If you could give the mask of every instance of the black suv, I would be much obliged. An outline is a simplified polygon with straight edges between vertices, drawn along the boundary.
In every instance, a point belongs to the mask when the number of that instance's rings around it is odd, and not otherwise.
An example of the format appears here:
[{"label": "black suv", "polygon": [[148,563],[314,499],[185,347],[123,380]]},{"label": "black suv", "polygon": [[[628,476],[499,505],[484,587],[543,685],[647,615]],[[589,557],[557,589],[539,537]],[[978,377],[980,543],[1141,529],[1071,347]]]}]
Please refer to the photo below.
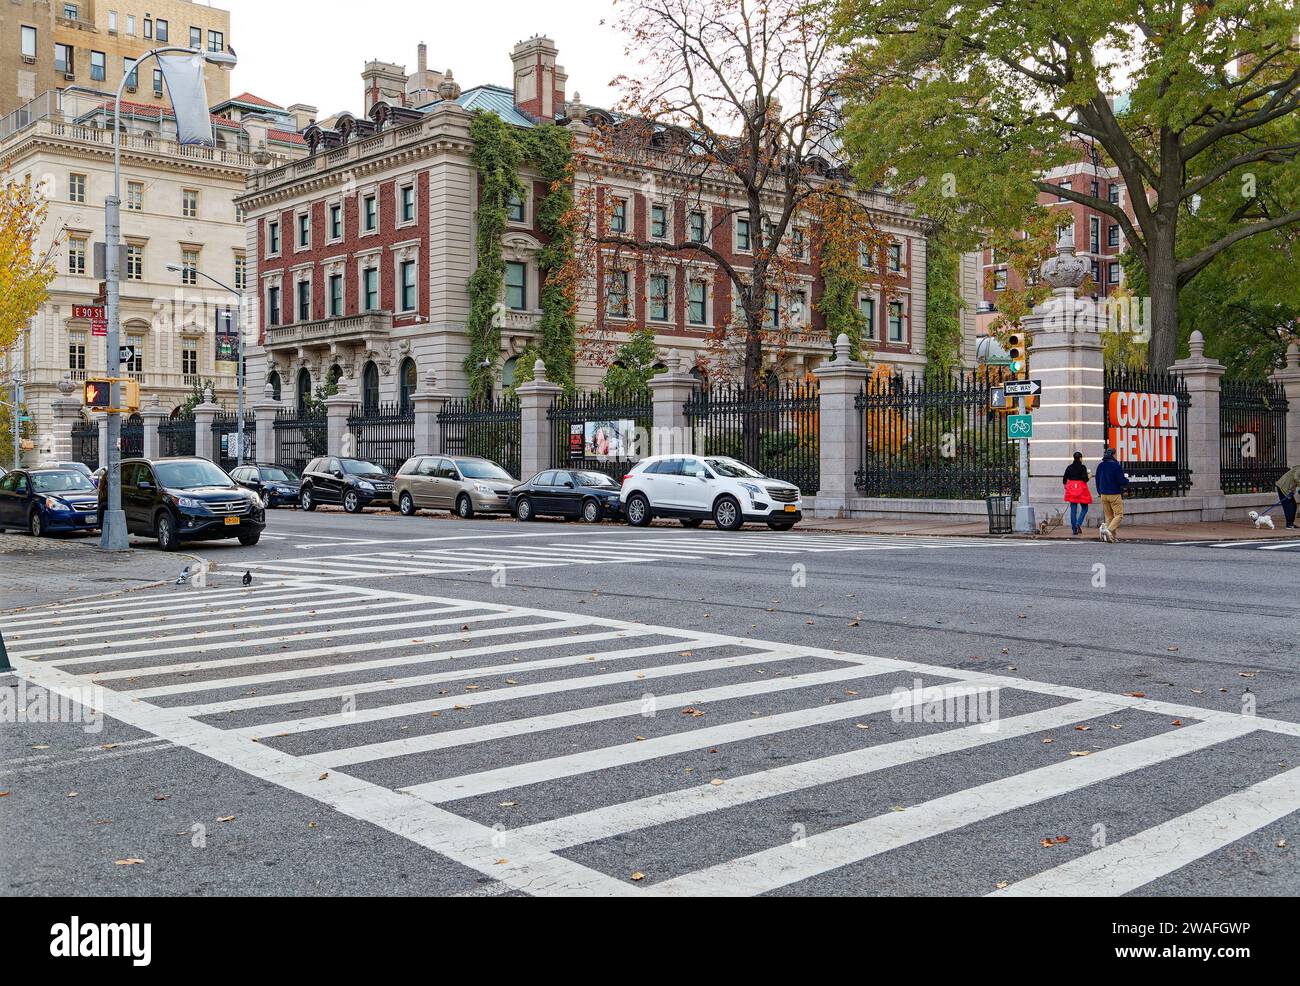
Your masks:
[{"label": "black suv", "polygon": [[[243,546],[256,545],[265,526],[265,514],[260,498],[236,484],[224,471],[207,459],[196,457],[175,457],[154,459],[135,458],[123,460],[120,465],[122,507],[129,533],[157,538],[161,550],[175,551],[182,541],[237,538]],[[101,528],[107,503],[108,483],[101,483],[98,490],[98,521]]]},{"label": "black suv", "polygon": [[393,478],[379,466],[365,460],[332,456],[324,456],[312,460],[303,472],[298,503],[302,510],[310,511],[320,504],[341,504],[346,512],[357,513],[369,506],[382,506],[392,508]]}]

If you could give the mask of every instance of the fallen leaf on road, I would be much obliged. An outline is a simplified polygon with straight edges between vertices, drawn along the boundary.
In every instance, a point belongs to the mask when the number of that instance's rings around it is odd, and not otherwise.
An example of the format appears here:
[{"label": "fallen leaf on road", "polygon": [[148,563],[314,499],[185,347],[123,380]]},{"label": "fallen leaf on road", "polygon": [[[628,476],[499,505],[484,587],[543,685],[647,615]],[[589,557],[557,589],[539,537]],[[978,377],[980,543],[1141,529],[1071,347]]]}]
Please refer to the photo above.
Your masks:
[{"label": "fallen leaf on road", "polygon": [[1171,645],[1167,647],[1167,652],[1175,652],[1179,651],[1179,647],[1175,645]]},{"label": "fallen leaf on road", "polygon": [[232,815],[227,816],[221,816],[216,819],[219,822],[230,822],[235,820],[236,816]]},{"label": "fallen leaf on road", "polygon": [[639,882],[645,879],[645,873],[638,871],[631,874],[630,878],[632,881]]},{"label": "fallen leaf on road", "polygon": [[1009,886],[1009,881],[1000,881],[995,884],[996,888],[1000,890],[1005,888]]},{"label": "fallen leaf on road", "polygon": [[128,858],[124,859],[115,860],[115,865],[124,866],[143,864],[145,861],[139,858]]},{"label": "fallen leaf on road", "polygon": [[1089,731],[1091,728],[1091,726],[1085,725],[1080,725],[1075,727],[1074,728],[1078,731]]},{"label": "fallen leaf on road", "polygon": [[470,707],[458,704],[453,705],[453,710],[466,710],[470,708]]},{"label": "fallen leaf on road", "polygon": [[713,786],[720,786],[725,782],[719,778],[714,778],[709,781],[709,784]]},{"label": "fallen leaf on road", "polygon": [[1050,848],[1056,845],[1066,844],[1070,841],[1070,837],[1063,836],[1045,838],[1040,841],[1040,845],[1045,848]]},{"label": "fallen leaf on road", "polygon": [[860,618],[854,618],[850,623],[849,621],[848,627],[852,628],[859,627],[861,624]]},{"label": "fallen leaf on road", "polygon": [[681,714],[697,718],[705,715],[704,712],[693,707],[688,707],[681,710]]},{"label": "fallen leaf on road", "polygon": [[871,727],[867,724],[859,723],[855,723],[855,728],[866,730]]},{"label": "fallen leaf on road", "polygon": [[639,735],[634,737],[634,740],[639,742],[641,741],[645,741],[645,737]]},{"label": "fallen leaf on road", "polygon": [[503,865],[508,863],[508,859],[504,858],[496,860],[495,865]]},{"label": "fallen leaf on road", "polygon": [[1171,725],[1176,726],[1181,726],[1182,724],[1182,719],[1179,719],[1172,721]]},{"label": "fallen leaf on road", "polygon": [[1129,693],[1125,693],[1128,697],[1141,698],[1145,698],[1147,693],[1141,692],[1131,692]]},{"label": "fallen leaf on road", "polygon": [[0,797],[9,797],[11,793],[8,789],[4,791],[0,791]]},{"label": "fallen leaf on road", "polygon": [[896,805],[891,807],[891,811],[898,812],[902,812],[906,810],[905,806],[900,805]]},{"label": "fallen leaf on road", "polygon": [[318,780],[322,781],[328,779],[329,775],[329,772],[324,772],[319,776]]},{"label": "fallen leaf on road", "polygon": [[1286,839],[1281,839],[1276,844],[1278,848],[1286,848],[1288,843]]},{"label": "fallen leaf on road", "polygon": [[171,796],[165,795],[155,795],[152,800],[158,801],[162,801],[169,800]]},{"label": "fallen leaf on road", "polygon": [[1042,743],[1047,744],[1053,743],[1054,739],[1051,737],[1043,738]]},{"label": "fallen leaf on road", "polygon": [[1239,677],[1248,678],[1253,678],[1257,676],[1257,672],[1238,672]]},{"label": "fallen leaf on road", "polygon": [[317,823],[313,821],[307,823],[307,827],[310,828],[315,828],[317,827]]},{"label": "fallen leaf on road", "polygon": [[46,744],[31,745],[31,749],[48,749],[50,745]]},{"label": "fallen leaf on road", "polygon": [[512,807],[516,805],[516,802],[510,801],[499,802],[499,807]]},{"label": "fallen leaf on road", "polygon": [[65,796],[69,798],[74,798],[78,796],[78,792],[72,791]]},{"label": "fallen leaf on road", "polygon": [[1090,755],[1090,751],[1070,751],[1069,755],[1073,757],[1084,757]]},{"label": "fallen leaf on road", "polygon": [[119,744],[113,743],[108,744],[101,744],[99,749],[106,750],[111,750],[115,748]]}]

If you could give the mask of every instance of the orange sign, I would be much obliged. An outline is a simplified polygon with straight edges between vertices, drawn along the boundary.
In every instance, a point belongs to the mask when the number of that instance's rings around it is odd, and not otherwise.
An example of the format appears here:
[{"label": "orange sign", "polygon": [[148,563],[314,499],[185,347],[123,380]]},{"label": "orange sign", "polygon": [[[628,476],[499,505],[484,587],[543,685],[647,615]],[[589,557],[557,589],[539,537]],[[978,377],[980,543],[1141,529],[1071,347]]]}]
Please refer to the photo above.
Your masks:
[{"label": "orange sign", "polygon": [[1171,394],[1120,391],[1110,393],[1108,412],[1108,444],[1116,449],[1116,458],[1122,462],[1176,462],[1178,431],[1178,396]]}]

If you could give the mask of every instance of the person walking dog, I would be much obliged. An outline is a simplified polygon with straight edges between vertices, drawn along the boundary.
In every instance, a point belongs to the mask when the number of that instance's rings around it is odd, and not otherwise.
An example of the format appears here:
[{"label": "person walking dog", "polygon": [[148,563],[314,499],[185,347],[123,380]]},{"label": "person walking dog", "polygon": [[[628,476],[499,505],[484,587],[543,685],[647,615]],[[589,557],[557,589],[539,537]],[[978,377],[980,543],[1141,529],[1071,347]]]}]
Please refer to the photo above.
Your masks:
[{"label": "person walking dog", "polygon": [[1297,505],[1296,498],[1297,490],[1300,486],[1300,464],[1288,470],[1277,482],[1276,489],[1284,512],[1286,529],[1296,530]]},{"label": "person walking dog", "polygon": [[1102,540],[1113,543],[1117,541],[1117,533],[1124,515],[1123,500],[1122,493],[1129,486],[1130,482],[1121,464],[1117,461],[1115,449],[1107,446],[1104,451],[1102,460],[1097,467],[1095,475],[1097,489],[1102,501],[1104,520],[1099,528],[1099,534]]},{"label": "person walking dog", "polygon": [[1072,535],[1077,537],[1081,534],[1092,499],[1088,486],[1089,476],[1087,468],[1082,462],[1083,452],[1075,451],[1072,463],[1066,467],[1063,475],[1064,501],[1070,505],[1070,516]]}]

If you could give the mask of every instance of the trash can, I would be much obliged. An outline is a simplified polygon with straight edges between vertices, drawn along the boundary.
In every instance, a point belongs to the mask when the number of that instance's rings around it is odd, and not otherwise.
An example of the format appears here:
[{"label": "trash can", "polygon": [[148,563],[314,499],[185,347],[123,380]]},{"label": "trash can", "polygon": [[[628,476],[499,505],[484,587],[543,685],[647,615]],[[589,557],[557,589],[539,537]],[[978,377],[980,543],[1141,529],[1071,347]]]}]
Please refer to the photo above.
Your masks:
[{"label": "trash can", "polygon": [[1011,534],[1013,530],[1013,496],[1008,495],[995,495],[986,497],[986,503],[988,515],[990,534]]}]

